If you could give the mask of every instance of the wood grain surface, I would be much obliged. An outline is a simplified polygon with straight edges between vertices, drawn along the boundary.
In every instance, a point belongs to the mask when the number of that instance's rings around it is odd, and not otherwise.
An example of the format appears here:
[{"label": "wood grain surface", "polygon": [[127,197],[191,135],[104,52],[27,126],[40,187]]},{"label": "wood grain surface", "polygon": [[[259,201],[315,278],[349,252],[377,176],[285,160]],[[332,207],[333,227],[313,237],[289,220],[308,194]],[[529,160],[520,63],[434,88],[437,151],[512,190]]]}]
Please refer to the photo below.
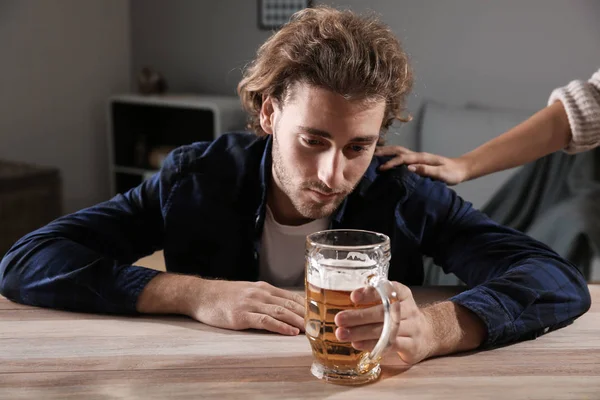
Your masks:
[{"label": "wood grain surface", "polygon": [[[502,399],[600,399],[600,285],[590,285],[593,300],[592,309],[569,326],[536,339],[488,351],[474,352],[428,360],[411,367],[404,365],[397,356],[391,355],[384,359],[382,378],[373,384],[360,387],[347,387],[327,384],[314,378],[308,370],[313,359],[305,336],[287,337],[255,331],[236,332],[209,327],[186,318],[174,316],[126,317],[72,313],[22,306],[0,297],[0,399],[170,399],[174,398],[265,399],[456,399],[479,398]],[[457,292],[457,288],[439,287],[435,288],[414,288],[415,298],[421,303],[444,299]]]}]

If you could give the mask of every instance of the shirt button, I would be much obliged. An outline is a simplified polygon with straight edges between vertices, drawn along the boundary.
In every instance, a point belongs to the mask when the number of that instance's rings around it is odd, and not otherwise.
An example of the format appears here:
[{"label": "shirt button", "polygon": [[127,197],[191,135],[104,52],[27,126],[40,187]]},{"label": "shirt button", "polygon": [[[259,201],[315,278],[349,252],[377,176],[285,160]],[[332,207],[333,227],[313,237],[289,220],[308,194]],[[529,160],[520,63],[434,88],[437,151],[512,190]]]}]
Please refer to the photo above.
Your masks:
[{"label": "shirt button", "polygon": [[544,335],[545,334],[549,331],[549,327],[545,327],[543,331]]}]

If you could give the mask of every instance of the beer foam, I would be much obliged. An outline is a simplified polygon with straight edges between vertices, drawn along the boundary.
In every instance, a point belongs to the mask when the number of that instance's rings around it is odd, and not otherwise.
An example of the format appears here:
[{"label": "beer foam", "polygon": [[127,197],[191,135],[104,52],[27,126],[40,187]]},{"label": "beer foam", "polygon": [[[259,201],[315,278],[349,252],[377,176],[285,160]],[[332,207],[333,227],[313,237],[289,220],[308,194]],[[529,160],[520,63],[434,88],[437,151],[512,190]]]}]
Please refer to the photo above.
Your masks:
[{"label": "beer foam", "polygon": [[318,261],[318,264],[329,267],[355,268],[357,269],[373,267],[377,264],[375,260],[361,260],[345,259],[341,260],[337,259],[325,259]]},{"label": "beer foam", "polygon": [[[346,259],[326,259],[312,260],[316,265],[316,269],[308,273],[307,279],[310,284],[326,290],[336,290],[351,291],[367,285],[367,281],[370,276],[377,272],[376,266],[378,262],[361,253],[350,253]],[[326,270],[325,275],[318,272],[322,269]],[[327,270],[327,267],[339,268],[341,269]]]}]

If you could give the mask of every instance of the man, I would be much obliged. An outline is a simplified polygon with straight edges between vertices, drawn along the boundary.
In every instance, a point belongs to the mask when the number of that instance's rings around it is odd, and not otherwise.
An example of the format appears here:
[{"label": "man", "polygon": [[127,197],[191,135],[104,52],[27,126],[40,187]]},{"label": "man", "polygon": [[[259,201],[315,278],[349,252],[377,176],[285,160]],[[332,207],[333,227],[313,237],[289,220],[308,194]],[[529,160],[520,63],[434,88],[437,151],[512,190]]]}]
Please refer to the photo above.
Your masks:
[{"label": "man", "polygon": [[[382,232],[391,237],[392,255],[389,278],[395,281],[402,307],[402,324],[392,347],[406,362],[414,363],[431,356],[532,338],[570,323],[590,307],[589,291],[577,269],[545,246],[516,231],[495,224],[439,182],[420,177],[401,167],[382,172],[377,169],[385,160],[372,157],[381,133],[403,113],[404,99],[412,84],[406,55],[389,29],[376,20],[324,7],[302,11],[260,48],[256,59],[247,70],[237,90],[249,114],[253,134],[227,134],[211,143],[197,143],[174,150],[158,175],[122,196],[57,220],[19,240],[0,264],[1,293],[14,301],[40,306],[90,312],[183,314],[209,325],[230,329],[262,329],[293,336],[303,329],[304,301],[301,296],[278,288],[302,283],[305,234],[328,228],[356,228]],[[449,301],[418,308],[407,286],[423,283],[422,254],[433,256],[436,262],[472,287]],[[336,316],[336,336],[362,350],[372,347],[382,328],[380,307],[362,311],[343,311]],[[138,259],[163,247],[168,274],[131,265]],[[357,303],[370,300],[374,293],[358,289],[351,297]]]}]

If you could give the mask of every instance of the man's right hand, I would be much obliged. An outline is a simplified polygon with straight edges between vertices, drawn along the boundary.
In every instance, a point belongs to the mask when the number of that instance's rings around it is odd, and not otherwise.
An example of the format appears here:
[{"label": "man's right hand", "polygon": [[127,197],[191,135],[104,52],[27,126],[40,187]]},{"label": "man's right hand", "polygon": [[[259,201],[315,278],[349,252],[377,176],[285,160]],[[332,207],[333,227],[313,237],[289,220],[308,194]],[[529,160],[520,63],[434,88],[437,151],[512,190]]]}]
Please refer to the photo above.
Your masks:
[{"label": "man's right hand", "polygon": [[286,335],[296,335],[304,330],[305,301],[303,296],[273,286],[264,282],[229,281],[203,279],[195,276],[166,273],[160,273],[147,284],[138,298],[136,308],[140,313],[163,314],[173,313],[186,315],[208,325],[234,330],[253,329],[262,329]]},{"label": "man's right hand", "polygon": [[285,335],[298,335],[304,328],[305,301],[303,296],[273,286],[264,282],[251,282],[235,281],[203,280],[203,294],[198,297],[199,301],[190,309],[191,317],[203,323],[213,326],[233,330],[256,329],[266,330]]}]

